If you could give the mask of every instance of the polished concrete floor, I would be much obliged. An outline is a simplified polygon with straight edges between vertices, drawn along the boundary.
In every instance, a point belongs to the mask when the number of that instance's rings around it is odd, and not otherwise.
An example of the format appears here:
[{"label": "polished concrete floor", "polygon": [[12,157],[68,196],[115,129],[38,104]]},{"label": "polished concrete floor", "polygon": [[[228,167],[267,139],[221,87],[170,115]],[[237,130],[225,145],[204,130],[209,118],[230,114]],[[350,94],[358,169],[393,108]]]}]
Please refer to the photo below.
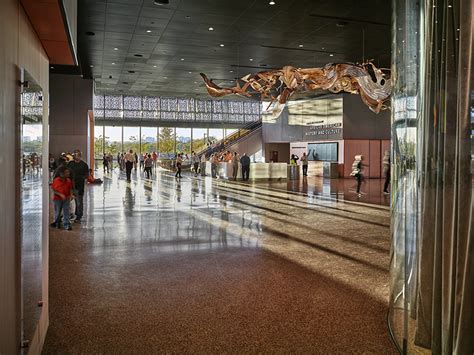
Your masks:
[{"label": "polished concrete floor", "polygon": [[386,323],[389,274],[389,213],[386,208],[289,193],[252,185],[185,176],[179,182],[168,172],[160,172],[149,181],[136,176],[130,185],[117,170],[104,177],[104,185],[87,187],[86,219],[72,231],[50,230],[50,326],[43,353],[258,353],[396,353],[388,334]]}]

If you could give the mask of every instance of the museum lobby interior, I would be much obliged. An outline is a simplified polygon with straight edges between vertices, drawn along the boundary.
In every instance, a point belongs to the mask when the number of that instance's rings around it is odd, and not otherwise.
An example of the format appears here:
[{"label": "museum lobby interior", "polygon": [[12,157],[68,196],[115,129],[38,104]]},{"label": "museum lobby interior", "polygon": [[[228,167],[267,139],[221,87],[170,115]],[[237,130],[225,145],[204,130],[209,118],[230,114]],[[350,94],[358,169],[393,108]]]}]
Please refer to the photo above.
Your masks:
[{"label": "museum lobby interior", "polygon": [[159,353],[474,354],[474,328],[474,3],[470,0],[285,0],[4,0],[0,2],[0,90],[0,354],[155,354]]}]

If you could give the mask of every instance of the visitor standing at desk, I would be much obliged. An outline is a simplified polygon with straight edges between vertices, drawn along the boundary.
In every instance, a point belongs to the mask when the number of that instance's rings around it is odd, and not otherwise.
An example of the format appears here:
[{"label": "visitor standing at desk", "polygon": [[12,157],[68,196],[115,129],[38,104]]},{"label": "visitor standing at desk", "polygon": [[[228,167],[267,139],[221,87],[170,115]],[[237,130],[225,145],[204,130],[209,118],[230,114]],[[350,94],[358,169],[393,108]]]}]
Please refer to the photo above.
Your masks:
[{"label": "visitor standing at desk", "polygon": [[243,181],[247,181],[249,180],[250,166],[250,158],[244,153],[240,159],[241,166],[242,170],[242,179]]}]

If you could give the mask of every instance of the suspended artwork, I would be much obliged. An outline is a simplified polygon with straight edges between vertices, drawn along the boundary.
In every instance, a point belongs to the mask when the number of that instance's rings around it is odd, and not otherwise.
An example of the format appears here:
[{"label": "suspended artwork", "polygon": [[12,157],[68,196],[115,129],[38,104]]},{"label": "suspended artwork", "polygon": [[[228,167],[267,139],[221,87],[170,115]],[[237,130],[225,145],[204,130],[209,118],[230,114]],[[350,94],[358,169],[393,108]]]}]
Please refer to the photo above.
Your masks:
[{"label": "suspended artwork", "polygon": [[201,73],[209,94],[214,97],[220,97],[233,94],[246,97],[257,95],[263,100],[267,99],[273,103],[277,102],[279,107],[284,106],[291,96],[296,92],[323,90],[327,90],[334,93],[345,92],[360,95],[362,100],[373,112],[377,113],[388,108],[387,103],[390,98],[391,91],[390,70],[377,68],[373,63],[368,62],[361,64],[346,63],[328,64],[321,68],[297,68],[290,66],[286,66],[279,70],[261,71],[254,74],[249,74],[237,80],[234,87],[221,87],[217,85],[203,73]]}]

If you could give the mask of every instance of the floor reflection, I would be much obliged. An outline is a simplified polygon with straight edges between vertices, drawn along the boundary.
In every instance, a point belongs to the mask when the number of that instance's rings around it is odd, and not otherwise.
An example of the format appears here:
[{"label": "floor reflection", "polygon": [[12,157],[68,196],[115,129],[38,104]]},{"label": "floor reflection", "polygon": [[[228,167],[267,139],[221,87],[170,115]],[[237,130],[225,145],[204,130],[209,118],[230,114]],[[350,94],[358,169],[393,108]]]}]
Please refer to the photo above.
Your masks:
[{"label": "floor reflection", "polygon": [[[393,353],[384,322],[388,291],[389,233],[389,212],[384,208],[291,193],[266,186],[236,183],[186,175],[179,181],[169,172],[160,171],[147,181],[136,171],[131,183],[126,183],[123,175],[116,170],[103,176],[104,186],[87,186],[87,219],[69,235],[62,231],[51,231],[51,329],[46,344],[46,352],[60,349],[69,352],[177,352],[282,351],[311,352],[318,347],[324,352],[361,350],[376,353]],[[64,340],[74,328],[77,334],[70,344]],[[87,327],[83,322],[88,317],[95,319],[97,325]],[[102,327],[113,328],[112,334],[102,333]],[[360,328],[366,329],[367,337],[361,337]],[[336,341],[343,334],[346,341]]]}]

